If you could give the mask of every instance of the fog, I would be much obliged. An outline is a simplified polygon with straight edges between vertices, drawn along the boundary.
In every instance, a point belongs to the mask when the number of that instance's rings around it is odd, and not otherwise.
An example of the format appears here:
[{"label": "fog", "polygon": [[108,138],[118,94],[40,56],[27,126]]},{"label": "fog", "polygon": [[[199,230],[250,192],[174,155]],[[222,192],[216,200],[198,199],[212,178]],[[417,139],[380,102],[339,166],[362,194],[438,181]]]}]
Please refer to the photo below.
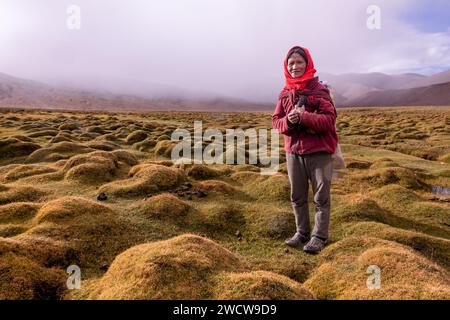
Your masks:
[{"label": "fog", "polygon": [[[152,97],[163,96],[200,97],[221,96],[241,98],[254,101],[274,100],[284,81],[282,63],[287,50],[294,45],[302,45],[310,50],[317,69],[320,73],[377,72],[395,73],[416,72],[427,74],[448,69],[450,65],[450,29],[430,30],[423,27],[423,21],[408,14],[419,11],[429,4],[449,11],[448,1],[422,1],[408,0],[383,1],[349,0],[340,1],[328,0],[306,1],[284,0],[280,1],[248,0],[177,0],[167,1],[137,0],[130,1],[108,0],[0,0],[0,72],[23,78],[59,85],[108,90],[119,93],[131,93]],[[375,3],[380,9],[380,29],[371,30],[367,26],[367,7]],[[80,7],[80,29],[69,29],[67,23],[71,15],[66,11],[71,4]]]}]

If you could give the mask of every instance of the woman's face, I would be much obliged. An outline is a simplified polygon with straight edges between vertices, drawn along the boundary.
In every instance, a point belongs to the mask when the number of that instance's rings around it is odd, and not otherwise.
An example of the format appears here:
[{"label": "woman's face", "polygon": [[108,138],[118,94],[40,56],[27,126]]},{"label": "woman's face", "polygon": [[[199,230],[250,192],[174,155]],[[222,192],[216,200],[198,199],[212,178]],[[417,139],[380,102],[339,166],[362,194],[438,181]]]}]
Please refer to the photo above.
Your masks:
[{"label": "woman's face", "polygon": [[304,58],[299,54],[297,53],[293,53],[289,58],[287,62],[288,71],[292,77],[296,78],[301,76],[305,73],[306,67],[306,62]]}]

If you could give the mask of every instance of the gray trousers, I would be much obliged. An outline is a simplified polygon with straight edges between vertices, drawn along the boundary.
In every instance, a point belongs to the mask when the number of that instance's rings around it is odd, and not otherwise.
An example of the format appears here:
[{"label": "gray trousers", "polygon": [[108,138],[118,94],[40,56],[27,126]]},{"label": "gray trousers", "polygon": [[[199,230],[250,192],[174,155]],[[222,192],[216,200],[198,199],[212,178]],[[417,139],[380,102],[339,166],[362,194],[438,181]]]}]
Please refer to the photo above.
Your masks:
[{"label": "gray trousers", "polygon": [[[288,174],[291,186],[291,201],[294,212],[297,231],[303,234],[309,234],[323,238],[328,239],[331,197],[330,193],[333,168],[331,154],[326,152],[318,152],[304,155],[286,153]],[[311,181],[313,193],[313,200],[315,207],[315,223],[312,234],[310,231],[310,221],[308,203],[308,197],[309,181]]]}]

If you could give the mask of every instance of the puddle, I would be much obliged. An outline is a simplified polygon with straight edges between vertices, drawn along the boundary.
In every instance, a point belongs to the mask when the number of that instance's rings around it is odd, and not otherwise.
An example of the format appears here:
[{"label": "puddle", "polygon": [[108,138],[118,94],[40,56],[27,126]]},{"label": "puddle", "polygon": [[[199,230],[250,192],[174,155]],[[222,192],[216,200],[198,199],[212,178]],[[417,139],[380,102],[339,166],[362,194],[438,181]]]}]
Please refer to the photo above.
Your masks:
[{"label": "puddle", "polygon": [[435,193],[443,195],[450,195],[450,188],[437,185],[432,185],[432,192]]}]

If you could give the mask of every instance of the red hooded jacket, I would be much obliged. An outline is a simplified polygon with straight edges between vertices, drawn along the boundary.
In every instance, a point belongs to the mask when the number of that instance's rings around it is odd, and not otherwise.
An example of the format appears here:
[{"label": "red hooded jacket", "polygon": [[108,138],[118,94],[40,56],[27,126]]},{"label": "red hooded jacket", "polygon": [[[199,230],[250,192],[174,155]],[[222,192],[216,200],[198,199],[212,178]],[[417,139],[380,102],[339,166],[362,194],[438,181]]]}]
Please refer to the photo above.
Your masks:
[{"label": "red hooded jacket", "polygon": [[[287,57],[297,46],[290,49],[284,61],[284,69],[286,84],[280,94],[272,119],[272,126],[284,135],[284,149],[287,153],[306,154],[322,151],[330,153],[334,153],[338,142],[338,138],[335,126],[337,114],[328,89],[318,81],[318,77],[314,77],[315,70],[313,62],[308,50],[305,48],[301,47],[306,53],[308,60],[305,72],[301,77],[293,78],[289,73],[287,67]],[[299,99],[300,95],[305,95],[307,98],[305,105],[305,112],[302,113],[299,124],[292,125],[287,119],[287,114],[292,110]]]}]

